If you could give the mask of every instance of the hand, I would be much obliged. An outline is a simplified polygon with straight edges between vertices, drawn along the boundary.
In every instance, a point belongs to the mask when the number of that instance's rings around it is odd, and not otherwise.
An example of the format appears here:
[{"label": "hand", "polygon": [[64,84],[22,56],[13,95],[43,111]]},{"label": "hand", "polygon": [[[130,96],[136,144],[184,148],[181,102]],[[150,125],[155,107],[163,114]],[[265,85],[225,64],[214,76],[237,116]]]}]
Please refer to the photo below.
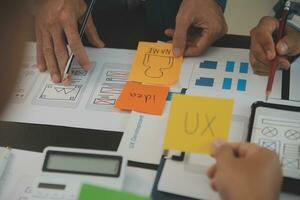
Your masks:
[{"label": "hand", "polygon": [[[183,0],[178,12],[176,19],[176,29],[169,29],[165,30],[165,34],[170,37],[173,37],[173,51],[175,56],[198,56],[202,54],[214,41],[226,34],[228,29],[225,20],[222,9],[216,2],[215,0]],[[191,39],[188,34],[190,27],[194,27],[202,30],[195,36]]]},{"label": "hand", "polygon": [[215,141],[215,149],[214,156],[216,159],[216,164],[211,167],[208,171],[208,175],[211,180],[211,184],[213,189],[218,192],[223,200],[273,200],[278,199],[282,181],[282,175],[281,168],[278,156],[273,152],[269,150],[250,143],[224,144],[219,141]]},{"label": "hand", "polygon": [[[68,58],[68,53],[67,42],[77,61],[85,70],[89,70],[91,66],[89,59],[80,38],[78,31],[78,23],[84,14],[87,7],[84,0],[38,0],[36,10],[36,31],[37,47],[36,45],[37,53],[37,65],[41,72],[42,71],[49,70],[53,82],[58,83],[62,81],[62,77]],[[89,41],[96,47],[102,48],[104,44],[99,37],[91,16],[87,22],[86,31],[86,35]]]},{"label": "hand", "polygon": [[285,36],[275,45],[272,35],[279,27],[279,23],[277,19],[272,17],[263,17],[260,22],[255,28],[251,30],[250,60],[252,68],[253,68],[254,72],[260,75],[268,75],[271,63],[271,62],[276,56],[276,50],[280,58],[278,58],[279,68],[283,69],[287,69],[290,67],[290,63],[286,56],[292,56],[296,55],[300,53],[300,32],[299,32],[293,28],[288,26],[286,30]]}]

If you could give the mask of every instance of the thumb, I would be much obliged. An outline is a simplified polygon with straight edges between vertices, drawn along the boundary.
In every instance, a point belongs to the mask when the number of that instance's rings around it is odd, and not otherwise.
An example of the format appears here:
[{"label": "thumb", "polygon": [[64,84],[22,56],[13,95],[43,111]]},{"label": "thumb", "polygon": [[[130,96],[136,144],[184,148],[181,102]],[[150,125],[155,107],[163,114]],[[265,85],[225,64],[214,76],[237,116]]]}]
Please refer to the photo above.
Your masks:
[{"label": "thumb", "polygon": [[190,23],[186,20],[179,19],[176,23],[176,26],[173,38],[173,48],[174,56],[179,57],[179,56],[183,56],[185,49],[186,45],[187,31],[190,25]]},{"label": "thumb", "polygon": [[300,51],[300,50],[297,44],[296,40],[298,39],[294,38],[292,34],[288,34],[285,36],[277,43],[276,48],[277,51],[279,55],[286,56],[292,56],[297,55]]},{"label": "thumb", "polygon": [[86,33],[87,38],[91,44],[98,48],[102,48],[106,45],[104,43],[100,38],[94,23],[92,17],[90,16],[88,20],[85,33]]}]

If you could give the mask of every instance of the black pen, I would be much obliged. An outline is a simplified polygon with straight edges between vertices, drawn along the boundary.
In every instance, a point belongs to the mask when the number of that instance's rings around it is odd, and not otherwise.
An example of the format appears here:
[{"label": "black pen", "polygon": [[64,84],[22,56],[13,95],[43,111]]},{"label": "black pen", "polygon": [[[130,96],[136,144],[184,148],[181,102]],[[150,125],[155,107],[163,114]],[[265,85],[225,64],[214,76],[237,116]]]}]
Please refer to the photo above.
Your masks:
[{"label": "black pen", "polygon": [[[85,14],[80,30],[80,38],[82,39],[83,36],[85,31],[88,19],[91,14],[94,5],[96,0],[91,0],[91,2],[88,8],[88,9]],[[66,66],[64,73],[63,80],[69,79],[68,78],[68,77],[71,66],[72,63],[74,58],[74,53],[73,55],[72,51],[70,55],[67,63]]]}]

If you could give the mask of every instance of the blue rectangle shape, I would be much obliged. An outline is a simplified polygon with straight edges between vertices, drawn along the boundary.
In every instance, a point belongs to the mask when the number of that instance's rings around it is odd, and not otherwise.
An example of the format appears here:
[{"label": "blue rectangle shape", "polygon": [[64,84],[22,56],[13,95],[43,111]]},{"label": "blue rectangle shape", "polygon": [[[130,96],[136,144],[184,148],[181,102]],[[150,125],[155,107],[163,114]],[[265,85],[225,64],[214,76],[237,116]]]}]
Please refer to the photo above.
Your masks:
[{"label": "blue rectangle shape", "polygon": [[240,68],[239,72],[242,73],[243,73],[247,74],[248,72],[249,67],[249,63],[243,62],[240,63]]},{"label": "blue rectangle shape", "polygon": [[209,78],[201,77],[201,78],[196,80],[196,86],[200,86],[213,87],[214,82],[214,78]]},{"label": "blue rectangle shape", "polygon": [[234,72],[234,70],[235,62],[233,61],[227,61],[225,71],[228,72]]},{"label": "blue rectangle shape", "polygon": [[201,65],[199,66],[200,68],[211,69],[217,69],[217,63],[218,65],[217,61],[205,61],[199,64]]},{"label": "blue rectangle shape", "polygon": [[231,89],[232,83],[232,79],[230,78],[224,78],[223,83],[222,89],[229,90]]},{"label": "blue rectangle shape", "polygon": [[237,88],[238,91],[246,91],[247,80],[242,79],[238,79]]}]

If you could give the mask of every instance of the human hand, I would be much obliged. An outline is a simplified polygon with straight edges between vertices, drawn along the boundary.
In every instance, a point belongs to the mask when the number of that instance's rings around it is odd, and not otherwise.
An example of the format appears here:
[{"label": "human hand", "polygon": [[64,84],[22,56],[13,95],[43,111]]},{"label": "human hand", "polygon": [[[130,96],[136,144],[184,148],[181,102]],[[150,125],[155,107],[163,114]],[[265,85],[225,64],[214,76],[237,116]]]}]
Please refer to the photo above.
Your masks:
[{"label": "human hand", "polygon": [[211,181],[212,188],[219,193],[221,198],[224,200],[273,200],[278,199],[282,181],[282,175],[280,163],[277,155],[273,152],[267,149],[258,146],[254,144],[246,143],[226,144],[221,141],[215,141],[214,146],[214,156],[216,159],[216,164],[209,169],[207,173]]},{"label": "human hand", "polygon": [[[40,71],[44,71],[48,68],[53,82],[58,83],[62,81],[64,70],[69,56],[68,51],[67,42],[77,61],[85,70],[89,70],[91,66],[89,59],[81,40],[78,30],[78,24],[84,14],[87,7],[84,0],[38,0],[35,13],[35,23],[37,46],[36,45],[37,55],[37,65]],[[99,37],[95,26],[92,17],[89,17],[85,32],[88,39],[94,46],[99,48],[104,47],[104,44]]]},{"label": "human hand", "polygon": [[300,53],[300,32],[299,32],[293,28],[288,26],[286,30],[285,36],[275,45],[274,41],[272,36],[279,27],[279,23],[277,19],[272,17],[264,17],[255,28],[251,30],[250,62],[254,72],[260,75],[268,75],[270,68],[271,62],[276,56],[276,50],[279,56],[278,58],[279,68],[283,69],[287,69],[290,67],[290,63],[287,57],[290,56],[294,56]]},{"label": "human hand", "polygon": [[[173,51],[175,56],[198,56],[202,54],[214,41],[226,34],[228,29],[225,20],[222,9],[215,0],[183,0],[178,12],[176,19],[176,25],[175,29],[166,29],[165,32],[166,35],[173,38]],[[194,35],[191,39],[188,34],[190,27],[194,27],[200,29],[198,35]]]}]

